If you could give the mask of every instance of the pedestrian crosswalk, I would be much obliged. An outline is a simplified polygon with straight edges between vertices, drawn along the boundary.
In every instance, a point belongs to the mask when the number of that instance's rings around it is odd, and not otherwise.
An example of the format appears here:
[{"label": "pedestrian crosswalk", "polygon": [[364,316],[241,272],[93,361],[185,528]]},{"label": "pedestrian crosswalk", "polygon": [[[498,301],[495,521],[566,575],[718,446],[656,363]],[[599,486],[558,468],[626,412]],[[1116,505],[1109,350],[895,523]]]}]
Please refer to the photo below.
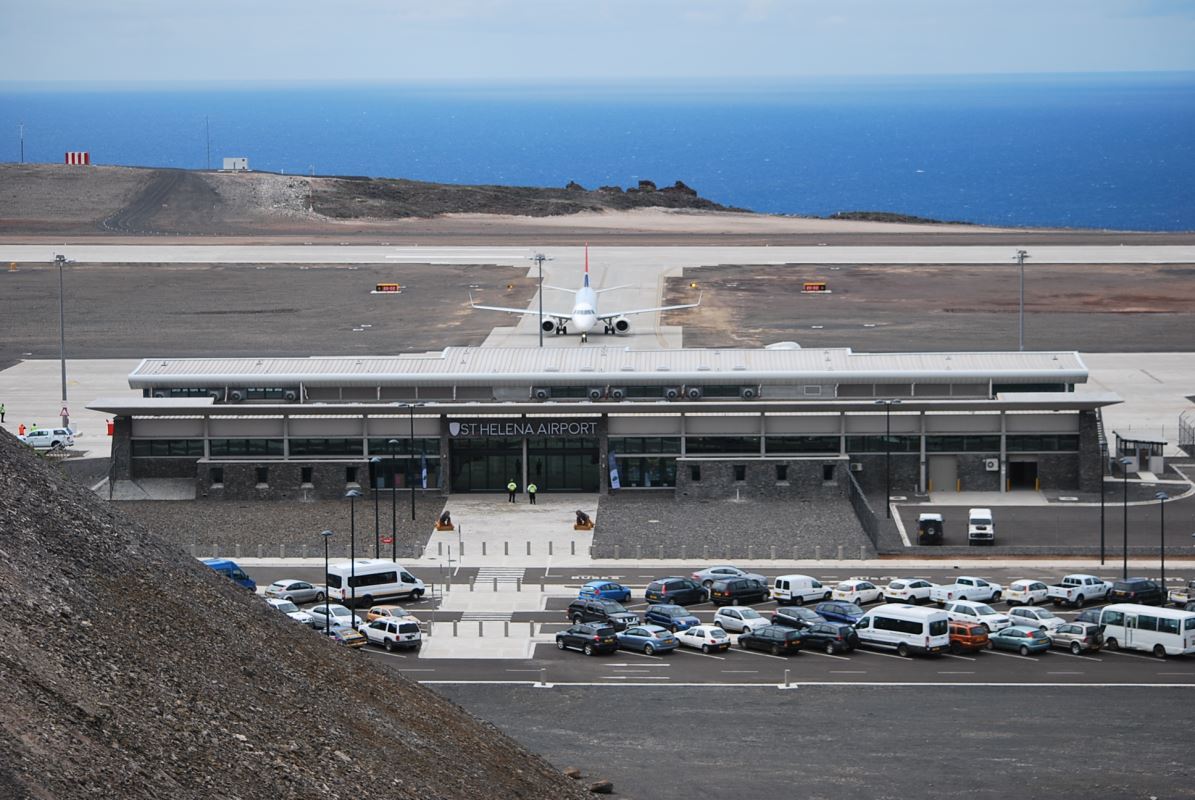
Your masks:
[{"label": "pedestrian crosswalk", "polygon": [[463,611],[461,617],[461,621],[510,621],[513,615],[512,612],[490,611]]},{"label": "pedestrian crosswalk", "polygon": [[525,568],[517,567],[491,566],[483,566],[478,568],[477,583],[492,583],[495,579],[500,583],[514,584],[523,580],[525,572]]}]

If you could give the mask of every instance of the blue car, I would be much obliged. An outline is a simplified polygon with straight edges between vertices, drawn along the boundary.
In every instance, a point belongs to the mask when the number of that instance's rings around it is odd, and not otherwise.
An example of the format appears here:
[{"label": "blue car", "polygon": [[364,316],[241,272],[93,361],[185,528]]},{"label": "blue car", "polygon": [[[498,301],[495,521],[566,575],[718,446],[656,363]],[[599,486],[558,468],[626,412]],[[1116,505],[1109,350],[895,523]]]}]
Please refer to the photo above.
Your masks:
[{"label": "blue car", "polygon": [[640,651],[647,655],[674,650],[679,646],[679,642],[673,634],[662,627],[657,625],[634,625],[624,631],[617,633],[618,644],[620,648]]},{"label": "blue car", "polygon": [[681,606],[670,604],[657,604],[649,607],[644,615],[644,622],[661,626],[672,632],[683,631],[700,624],[700,619]]},{"label": "blue car", "polygon": [[579,597],[586,598],[590,597],[613,600],[619,602],[627,602],[631,597],[631,590],[617,582],[599,580],[586,583],[579,590]]},{"label": "blue car", "polygon": [[230,579],[238,585],[252,592],[256,592],[256,584],[243,570],[236,562],[228,559],[212,558],[203,558],[201,562]]},{"label": "blue car", "polygon": [[861,619],[865,612],[856,604],[844,601],[827,601],[817,605],[813,610],[827,621],[838,622],[853,625]]}]

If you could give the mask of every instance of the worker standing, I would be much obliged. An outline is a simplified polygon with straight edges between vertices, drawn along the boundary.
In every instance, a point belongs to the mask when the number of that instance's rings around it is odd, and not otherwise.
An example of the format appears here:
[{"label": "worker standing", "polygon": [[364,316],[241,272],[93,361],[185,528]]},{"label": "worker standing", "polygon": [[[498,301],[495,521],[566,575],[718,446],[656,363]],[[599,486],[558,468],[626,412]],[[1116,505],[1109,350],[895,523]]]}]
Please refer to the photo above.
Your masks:
[{"label": "worker standing", "polygon": [[0,423],[4,423],[4,419],[6,412],[6,407],[4,403],[0,402]]},{"label": "worker standing", "polygon": [[537,486],[533,483],[529,483],[527,487],[527,491],[529,498],[529,505],[536,505],[536,500]]},{"label": "worker standing", "polygon": [[517,483],[512,479],[507,483],[508,499],[508,503],[516,503]]}]

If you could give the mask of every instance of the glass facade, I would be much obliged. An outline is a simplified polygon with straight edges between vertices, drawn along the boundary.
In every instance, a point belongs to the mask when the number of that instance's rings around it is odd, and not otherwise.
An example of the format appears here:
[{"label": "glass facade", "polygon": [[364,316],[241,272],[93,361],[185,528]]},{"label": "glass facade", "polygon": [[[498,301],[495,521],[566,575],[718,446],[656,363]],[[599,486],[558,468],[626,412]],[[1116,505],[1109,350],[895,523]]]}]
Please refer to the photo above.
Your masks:
[{"label": "glass facade", "polygon": [[284,451],[283,439],[230,439],[210,439],[210,456],[215,457],[258,457],[262,456],[281,457]]},{"label": "glass facade", "polygon": [[[882,435],[852,436],[847,436],[847,452],[852,454],[863,453],[908,452],[920,452],[920,437],[916,435],[895,435],[888,437]],[[885,437],[889,442],[886,446]]]},{"label": "glass facade", "polygon": [[760,436],[692,436],[685,439],[686,455],[748,454],[757,456],[760,452]]},{"label": "glass facade", "polygon": [[676,457],[623,457],[619,456],[617,460],[621,487],[629,488],[674,487],[676,480]]},{"label": "glass facade", "polygon": [[133,458],[158,457],[185,457],[198,458],[204,455],[203,439],[141,440],[134,439],[131,443],[131,454]]},{"label": "glass facade", "polygon": [[926,437],[926,452],[981,452],[998,453],[1000,449],[1000,434],[991,435],[935,435]]},{"label": "glass facade", "polygon": [[1040,452],[1063,451],[1079,451],[1079,436],[1075,434],[1048,434],[1014,435],[1008,434],[1005,439],[1008,452]]},{"label": "glass facade", "polygon": [[293,457],[332,456],[361,456],[363,452],[363,444],[361,438],[290,438],[289,443],[289,454]]},{"label": "glass facade", "polygon": [[766,452],[770,455],[818,453],[828,453],[837,454],[840,450],[840,437],[836,435],[786,435],[784,436],[766,436],[765,441]]}]

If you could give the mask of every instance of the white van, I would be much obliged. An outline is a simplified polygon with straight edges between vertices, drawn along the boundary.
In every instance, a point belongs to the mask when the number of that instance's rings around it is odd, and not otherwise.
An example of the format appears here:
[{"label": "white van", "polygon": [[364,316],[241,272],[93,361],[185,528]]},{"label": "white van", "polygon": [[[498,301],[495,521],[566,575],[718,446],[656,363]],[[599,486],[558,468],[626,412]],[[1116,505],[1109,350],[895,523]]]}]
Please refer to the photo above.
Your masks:
[{"label": "white van", "polygon": [[806,602],[813,602],[828,600],[831,596],[832,588],[825,586],[817,580],[810,576],[797,574],[779,576],[774,579],[771,594],[779,605],[792,604],[802,605]]},{"label": "white van", "polygon": [[968,541],[969,545],[982,544],[995,545],[995,533],[993,516],[991,510],[986,508],[971,508],[969,512],[968,531]]},{"label": "white van", "polygon": [[1100,612],[1100,625],[1104,634],[1104,645],[1107,650],[1128,649],[1149,652],[1160,658],[1170,655],[1195,655],[1195,613],[1177,609],[1130,604],[1112,604],[1103,607]]},{"label": "white van", "polygon": [[330,564],[327,573],[327,594],[330,599],[338,600],[343,603],[356,602],[368,606],[383,598],[405,595],[413,599],[421,598],[425,591],[424,583],[412,575],[398,562],[382,559],[359,559],[355,561],[344,561]]},{"label": "white van", "polygon": [[939,654],[949,649],[949,619],[944,611],[905,604],[886,604],[868,610],[854,626],[861,644],[895,649],[898,655],[906,657],[913,653]]}]

